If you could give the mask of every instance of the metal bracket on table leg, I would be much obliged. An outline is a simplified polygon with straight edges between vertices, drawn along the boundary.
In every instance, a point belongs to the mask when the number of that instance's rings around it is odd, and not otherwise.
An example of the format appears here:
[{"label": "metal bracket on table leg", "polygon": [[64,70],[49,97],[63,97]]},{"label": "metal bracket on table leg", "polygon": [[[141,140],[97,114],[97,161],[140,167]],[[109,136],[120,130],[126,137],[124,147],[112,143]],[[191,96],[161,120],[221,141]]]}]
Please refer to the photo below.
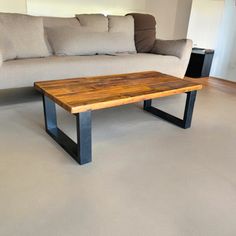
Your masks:
[{"label": "metal bracket on table leg", "polygon": [[68,153],[81,165],[88,163],[92,161],[92,150],[91,145],[92,141],[91,136],[91,113],[90,111],[77,114],[76,113],[77,136],[77,144],[61,130],[58,128],[57,123],[56,107],[54,102],[48,97],[43,95],[44,112],[46,132]]},{"label": "metal bracket on table leg", "polygon": [[184,115],[183,119],[181,119],[163,111],[156,108],[152,106],[152,100],[148,100],[144,102],[144,110],[145,110],[163,119],[180,127],[186,129],[191,127],[191,124],[194,107],[195,102],[197,93],[197,91],[190,91],[192,92],[187,92],[187,96],[185,108]]}]

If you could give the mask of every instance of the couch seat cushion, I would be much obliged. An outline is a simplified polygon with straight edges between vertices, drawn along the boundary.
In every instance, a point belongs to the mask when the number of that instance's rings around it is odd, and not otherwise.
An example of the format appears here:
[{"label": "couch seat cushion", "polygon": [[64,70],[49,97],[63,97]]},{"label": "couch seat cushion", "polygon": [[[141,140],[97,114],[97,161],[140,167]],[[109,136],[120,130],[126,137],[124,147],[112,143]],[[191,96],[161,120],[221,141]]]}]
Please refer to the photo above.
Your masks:
[{"label": "couch seat cushion", "polygon": [[77,56],[57,57],[55,56],[44,58],[15,60],[4,62],[0,70],[0,89],[26,87],[33,86],[34,81],[61,79],[85,76],[107,75],[111,74],[128,73],[153,70],[172,75],[182,77],[182,71],[181,62],[179,58],[171,56],[166,56],[150,54],[121,54],[116,56],[106,55],[84,56]]}]

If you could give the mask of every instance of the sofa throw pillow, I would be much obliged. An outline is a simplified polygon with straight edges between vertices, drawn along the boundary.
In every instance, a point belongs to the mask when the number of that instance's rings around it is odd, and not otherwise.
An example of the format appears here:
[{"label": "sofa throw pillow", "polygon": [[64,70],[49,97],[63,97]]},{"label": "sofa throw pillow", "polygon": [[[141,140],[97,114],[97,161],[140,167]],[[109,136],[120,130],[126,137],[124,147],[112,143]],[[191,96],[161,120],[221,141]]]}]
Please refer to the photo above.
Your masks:
[{"label": "sofa throw pillow", "polygon": [[3,25],[0,22],[0,49],[1,59],[3,62],[9,60],[16,59],[16,51],[14,46],[11,40],[8,35],[6,30],[5,30]]},{"label": "sofa throw pillow", "polygon": [[0,22],[4,27],[7,32],[8,36],[12,42],[16,51],[16,58],[20,58],[46,57],[50,55],[45,42],[44,35],[44,31],[42,18],[27,15],[8,13],[0,13]]},{"label": "sofa throw pillow", "polygon": [[151,15],[147,14],[133,13],[131,13],[127,15],[132,15],[134,19],[135,31],[135,43],[137,51],[137,52],[142,53],[147,53],[151,51],[155,42],[156,36],[156,22],[155,18]]},{"label": "sofa throw pillow", "polygon": [[129,48],[129,51],[136,52],[136,50],[134,38],[134,20],[132,16],[108,16],[108,20],[109,32],[112,33],[119,33],[125,35],[127,40],[126,41],[125,40],[123,45],[127,48]]},{"label": "sofa throw pillow", "polygon": [[49,41],[56,55],[84,55],[107,54],[111,54],[123,52],[134,52],[132,48],[128,47],[130,46],[126,44],[127,39],[127,35],[123,33],[95,32],[88,32],[83,30],[83,27],[57,27],[53,28],[46,28],[47,33]]},{"label": "sofa throw pillow", "polygon": [[[49,27],[59,27],[64,26],[71,27],[71,26],[75,27],[80,26],[79,20],[75,17],[42,17],[43,21],[44,28]],[[51,55],[52,53],[53,55],[53,51],[50,44],[48,40],[48,37],[45,30],[45,41],[48,49]]]}]

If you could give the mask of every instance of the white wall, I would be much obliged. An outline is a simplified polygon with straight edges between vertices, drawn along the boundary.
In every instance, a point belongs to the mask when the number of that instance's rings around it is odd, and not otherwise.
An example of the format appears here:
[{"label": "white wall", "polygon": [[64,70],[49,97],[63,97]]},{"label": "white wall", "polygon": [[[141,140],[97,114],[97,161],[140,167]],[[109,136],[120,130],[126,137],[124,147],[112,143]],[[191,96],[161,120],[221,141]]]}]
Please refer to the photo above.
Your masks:
[{"label": "white wall", "polygon": [[216,46],[215,55],[211,72],[211,75],[217,77],[229,80],[236,81],[236,25],[235,27],[236,19],[236,7],[235,0],[225,0],[225,4],[224,8],[222,21],[220,25],[220,29],[218,34]]},{"label": "white wall", "polygon": [[174,33],[174,38],[186,38],[187,36],[189,22],[191,10],[192,4],[192,0],[178,0],[178,4],[177,5],[175,22]]},{"label": "white wall", "polygon": [[22,13],[26,13],[27,9],[26,11],[26,0],[0,0],[0,12],[5,12]]},{"label": "white wall", "polygon": [[[157,21],[157,36],[158,38],[167,39],[171,39],[174,37],[174,33],[175,21],[177,4],[178,0],[147,0],[147,12],[154,15]],[[170,6],[171,3],[171,8]]]},{"label": "white wall", "polygon": [[193,0],[191,15],[189,25],[188,33],[188,37],[193,39],[194,43],[194,46],[205,48],[210,48],[215,50],[215,53],[212,67],[210,75],[215,77],[222,78],[228,80],[236,81],[236,14],[236,5],[235,0]]},{"label": "white wall", "polygon": [[146,0],[27,0],[28,10],[29,14],[37,15],[60,16],[72,16],[78,13],[95,13],[116,14],[125,14],[131,12],[144,12],[146,7]]},{"label": "white wall", "polygon": [[148,13],[155,15],[157,22],[157,36],[158,38],[167,39],[171,39],[186,38],[190,14],[191,10],[192,0],[147,0],[147,6],[146,8]]},{"label": "white wall", "polygon": [[193,39],[194,43],[194,46],[199,47],[206,48],[215,49],[216,46],[217,36],[219,29],[224,7],[224,0],[193,0],[191,15],[189,23],[188,35],[188,39],[189,38]]}]

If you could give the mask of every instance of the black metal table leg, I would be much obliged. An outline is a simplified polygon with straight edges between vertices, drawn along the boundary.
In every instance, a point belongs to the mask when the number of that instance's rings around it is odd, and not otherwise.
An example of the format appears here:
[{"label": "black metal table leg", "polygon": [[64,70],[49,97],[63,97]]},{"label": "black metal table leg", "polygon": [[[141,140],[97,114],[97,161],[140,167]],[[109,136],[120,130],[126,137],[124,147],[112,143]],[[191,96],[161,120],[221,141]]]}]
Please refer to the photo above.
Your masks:
[{"label": "black metal table leg", "polygon": [[184,115],[183,119],[181,119],[152,106],[152,100],[148,100],[144,102],[144,110],[145,110],[163,119],[180,127],[186,129],[191,127],[192,118],[194,107],[195,102],[197,93],[197,91],[190,91],[192,92],[187,92],[187,96],[185,108]]},{"label": "black metal table leg", "polygon": [[88,163],[92,161],[92,149],[91,145],[92,141],[91,132],[91,113],[90,111],[88,112],[80,113],[76,115],[77,125],[77,143],[78,143],[77,147],[77,151],[79,158],[78,162],[82,165]]},{"label": "black metal table leg", "polygon": [[92,151],[91,144],[92,146],[91,129],[91,111],[76,114],[77,136],[77,144],[61,130],[58,128],[57,123],[56,107],[54,102],[48,97],[43,95],[44,112],[45,120],[45,125],[46,131],[64,150],[68,153],[81,165],[88,163],[92,161]]}]

